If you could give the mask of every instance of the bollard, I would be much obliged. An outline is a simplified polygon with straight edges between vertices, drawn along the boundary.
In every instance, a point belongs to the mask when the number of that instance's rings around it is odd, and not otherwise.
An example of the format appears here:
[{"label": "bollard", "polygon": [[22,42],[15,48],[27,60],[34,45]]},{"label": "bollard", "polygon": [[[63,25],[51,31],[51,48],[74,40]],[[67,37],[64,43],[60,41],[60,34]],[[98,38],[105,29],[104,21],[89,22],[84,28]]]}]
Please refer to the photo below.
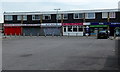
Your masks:
[{"label": "bollard", "polygon": [[52,33],[52,38],[54,35],[54,33]]},{"label": "bollard", "polygon": [[5,39],[7,35],[7,34],[6,32],[5,35]]},{"label": "bollard", "polygon": [[68,38],[70,35],[70,33],[68,33]]},{"label": "bollard", "polygon": [[25,36],[25,33],[23,33],[23,36]]},{"label": "bollard", "polygon": [[30,37],[32,37],[32,34],[30,32]]},{"label": "bollard", "polygon": [[46,38],[46,33],[45,36]]},{"label": "bollard", "polygon": [[37,33],[37,37],[39,37],[39,33]]},{"label": "bollard", "polygon": [[19,32],[19,36],[20,38],[20,34]]},{"label": "bollard", "polygon": [[16,38],[16,34],[15,32],[15,36]]},{"label": "bollard", "polygon": [[76,38],[78,35],[78,33],[76,33]]},{"label": "bollard", "polygon": [[10,37],[12,37],[12,33],[10,33]]}]

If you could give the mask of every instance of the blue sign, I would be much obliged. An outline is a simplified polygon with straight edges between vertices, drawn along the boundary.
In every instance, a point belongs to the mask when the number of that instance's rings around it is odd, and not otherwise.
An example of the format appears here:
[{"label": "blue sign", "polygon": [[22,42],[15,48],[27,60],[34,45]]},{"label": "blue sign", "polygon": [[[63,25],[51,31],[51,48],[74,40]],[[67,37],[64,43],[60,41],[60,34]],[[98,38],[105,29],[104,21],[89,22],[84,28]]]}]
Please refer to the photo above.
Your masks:
[{"label": "blue sign", "polygon": [[94,23],[91,23],[91,25],[109,25],[109,23],[107,22],[103,23],[99,23],[98,22]]}]

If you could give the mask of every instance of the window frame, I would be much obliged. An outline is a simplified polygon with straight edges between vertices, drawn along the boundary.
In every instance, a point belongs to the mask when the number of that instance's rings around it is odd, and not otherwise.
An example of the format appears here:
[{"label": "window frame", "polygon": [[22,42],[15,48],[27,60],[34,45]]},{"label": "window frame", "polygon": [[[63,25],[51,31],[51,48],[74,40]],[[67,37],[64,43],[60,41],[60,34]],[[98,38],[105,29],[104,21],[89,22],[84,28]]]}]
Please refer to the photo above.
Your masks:
[{"label": "window frame", "polygon": [[[5,15],[5,20],[8,21],[12,21],[13,19],[13,15]],[[8,16],[12,17],[10,18],[10,20]]]},{"label": "window frame", "polygon": [[[95,19],[96,17],[94,12],[90,12],[92,13],[85,13],[85,19]],[[93,16],[91,17],[89,17],[89,14],[93,14]]]},{"label": "window frame", "polygon": [[[51,14],[44,14],[43,16],[43,20],[51,20]],[[48,16],[49,18],[50,19],[45,19],[45,16]]]},{"label": "window frame", "polygon": [[[40,20],[40,15],[32,15],[32,20]],[[38,19],[35,17],[38,16]]]},{"label": "window frame", "polygon": [[[63,14],[63,19],[66,20],[68,19],[68,14]],[[65,15],[67,15],[67,18],[65,18]]]}]

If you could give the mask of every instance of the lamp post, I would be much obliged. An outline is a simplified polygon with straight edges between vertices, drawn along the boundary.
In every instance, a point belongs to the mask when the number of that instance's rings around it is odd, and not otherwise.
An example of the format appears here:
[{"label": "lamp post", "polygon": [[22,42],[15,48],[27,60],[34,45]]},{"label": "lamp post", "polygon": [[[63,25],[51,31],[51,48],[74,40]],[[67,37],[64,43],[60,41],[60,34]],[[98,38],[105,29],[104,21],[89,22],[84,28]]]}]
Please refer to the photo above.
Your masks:
[{"label": "lamp post", "polygon": [[58,11],[61,9],[59,8],[53,10],[56,10],[56,26],[58,22]]}]

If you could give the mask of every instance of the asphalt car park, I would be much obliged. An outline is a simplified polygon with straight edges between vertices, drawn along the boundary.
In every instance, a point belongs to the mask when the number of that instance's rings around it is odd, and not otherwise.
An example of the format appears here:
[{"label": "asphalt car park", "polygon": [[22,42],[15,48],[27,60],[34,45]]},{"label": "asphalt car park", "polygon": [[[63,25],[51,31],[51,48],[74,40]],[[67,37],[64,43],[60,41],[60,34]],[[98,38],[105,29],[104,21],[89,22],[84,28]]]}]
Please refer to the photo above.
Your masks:
[{"label": "asphalt car park", "polygon": [[3,39],[2,44],[2,52],[3,60],[2,58],[3,64],[2,69],[5,70],[117,70],[118,68],[117,62],[117,58],[115,52],[115,40],[105,39],[96,39],[96,37],[54,37],[48,36],[50,37],[14,37]]}]

